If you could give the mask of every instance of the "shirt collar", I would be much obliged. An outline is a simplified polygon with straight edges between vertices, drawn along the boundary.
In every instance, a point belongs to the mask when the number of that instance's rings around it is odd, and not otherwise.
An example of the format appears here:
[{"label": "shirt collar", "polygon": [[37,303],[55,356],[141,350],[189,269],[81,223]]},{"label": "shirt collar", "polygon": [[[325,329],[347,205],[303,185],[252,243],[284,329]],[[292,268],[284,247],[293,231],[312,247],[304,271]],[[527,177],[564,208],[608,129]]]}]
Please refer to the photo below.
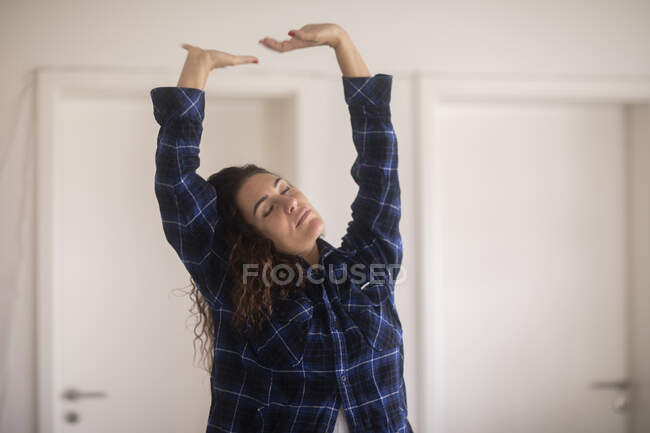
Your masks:
[{"label": "shirt collar", "polygon": [[309,264],[302,256],[297,256],[299,262],[303,268],[304,272],[311,273],[322,271],[328,271],[326,263],[326,260],[330,254],[336,250],[331,244],[321,237],[318,237],[316,240],[317,247],[319,251],[319,266]]}]

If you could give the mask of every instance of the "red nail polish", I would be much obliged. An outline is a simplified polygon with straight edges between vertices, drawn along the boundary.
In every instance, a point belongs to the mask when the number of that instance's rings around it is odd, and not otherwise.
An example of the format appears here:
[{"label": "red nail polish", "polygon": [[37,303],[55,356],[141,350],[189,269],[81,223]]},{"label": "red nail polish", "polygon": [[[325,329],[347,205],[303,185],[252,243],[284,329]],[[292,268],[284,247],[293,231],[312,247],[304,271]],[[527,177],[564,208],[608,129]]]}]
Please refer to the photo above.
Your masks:
[{"label": "red nail polish", "polygon": [[287,33],[291,36],[294,36],[295,34],[295,32],[294,31],[290,31]]}]

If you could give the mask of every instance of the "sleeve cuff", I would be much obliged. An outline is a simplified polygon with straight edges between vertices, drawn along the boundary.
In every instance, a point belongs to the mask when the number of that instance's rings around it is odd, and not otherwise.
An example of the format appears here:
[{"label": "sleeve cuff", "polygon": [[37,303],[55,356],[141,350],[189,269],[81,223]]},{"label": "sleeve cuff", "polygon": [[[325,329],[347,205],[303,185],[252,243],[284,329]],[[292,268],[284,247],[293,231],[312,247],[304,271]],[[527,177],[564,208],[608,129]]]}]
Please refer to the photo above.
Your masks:
[{"label": "sleeve cuff", "polygon": [[205,98],[205,91],[197,88],[177,87],[158,87],[151,89],[150,94],[153,105],[155,119],[161,126],[168,120],[173,117],[180,118],[193,118],[201,122],[204,120]]},{"label": "sleeve cuff", "polygon": [[342,76],[345,100],[349,106],[365,106],[369,107],[378,106],[389,106],[391,97],[392,75],[384,74],[380,73],[370,77],[348,77]]}]

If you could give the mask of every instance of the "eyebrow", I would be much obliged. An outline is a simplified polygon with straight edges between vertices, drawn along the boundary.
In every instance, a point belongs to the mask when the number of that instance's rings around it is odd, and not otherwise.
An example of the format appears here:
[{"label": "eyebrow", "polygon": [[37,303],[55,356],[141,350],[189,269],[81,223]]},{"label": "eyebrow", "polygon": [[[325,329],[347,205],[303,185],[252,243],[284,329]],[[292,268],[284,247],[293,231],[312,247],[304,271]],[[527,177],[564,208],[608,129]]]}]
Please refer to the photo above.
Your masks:
[{"label": "eyebrow", "polygon": [[[258,200],[254,206],[254,210],[253,214],[254,216],[256,215],[256,211],[258,207],[262,202],[268,198],[268,195],[264,195],[263,197]],[[283,177],[277,177],[274,183],[274,188],[278,186],[277,185],[282,178]]]}]

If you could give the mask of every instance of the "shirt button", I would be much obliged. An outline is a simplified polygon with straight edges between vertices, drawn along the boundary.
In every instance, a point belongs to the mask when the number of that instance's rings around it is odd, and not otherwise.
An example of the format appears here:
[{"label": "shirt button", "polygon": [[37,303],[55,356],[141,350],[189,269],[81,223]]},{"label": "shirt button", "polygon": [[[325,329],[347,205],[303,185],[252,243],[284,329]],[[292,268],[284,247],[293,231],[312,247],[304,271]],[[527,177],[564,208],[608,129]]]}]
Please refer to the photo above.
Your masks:
[{"label": "shirt button", "polygon": [[345,382],[346,380],[346,376],[345,375],[341,375],[341,380]]},{"label": "shirt button", "polygon": [[332,323],[334,327],[338,327],[338,322],[336,318],[333,318],[333,319]]}]

